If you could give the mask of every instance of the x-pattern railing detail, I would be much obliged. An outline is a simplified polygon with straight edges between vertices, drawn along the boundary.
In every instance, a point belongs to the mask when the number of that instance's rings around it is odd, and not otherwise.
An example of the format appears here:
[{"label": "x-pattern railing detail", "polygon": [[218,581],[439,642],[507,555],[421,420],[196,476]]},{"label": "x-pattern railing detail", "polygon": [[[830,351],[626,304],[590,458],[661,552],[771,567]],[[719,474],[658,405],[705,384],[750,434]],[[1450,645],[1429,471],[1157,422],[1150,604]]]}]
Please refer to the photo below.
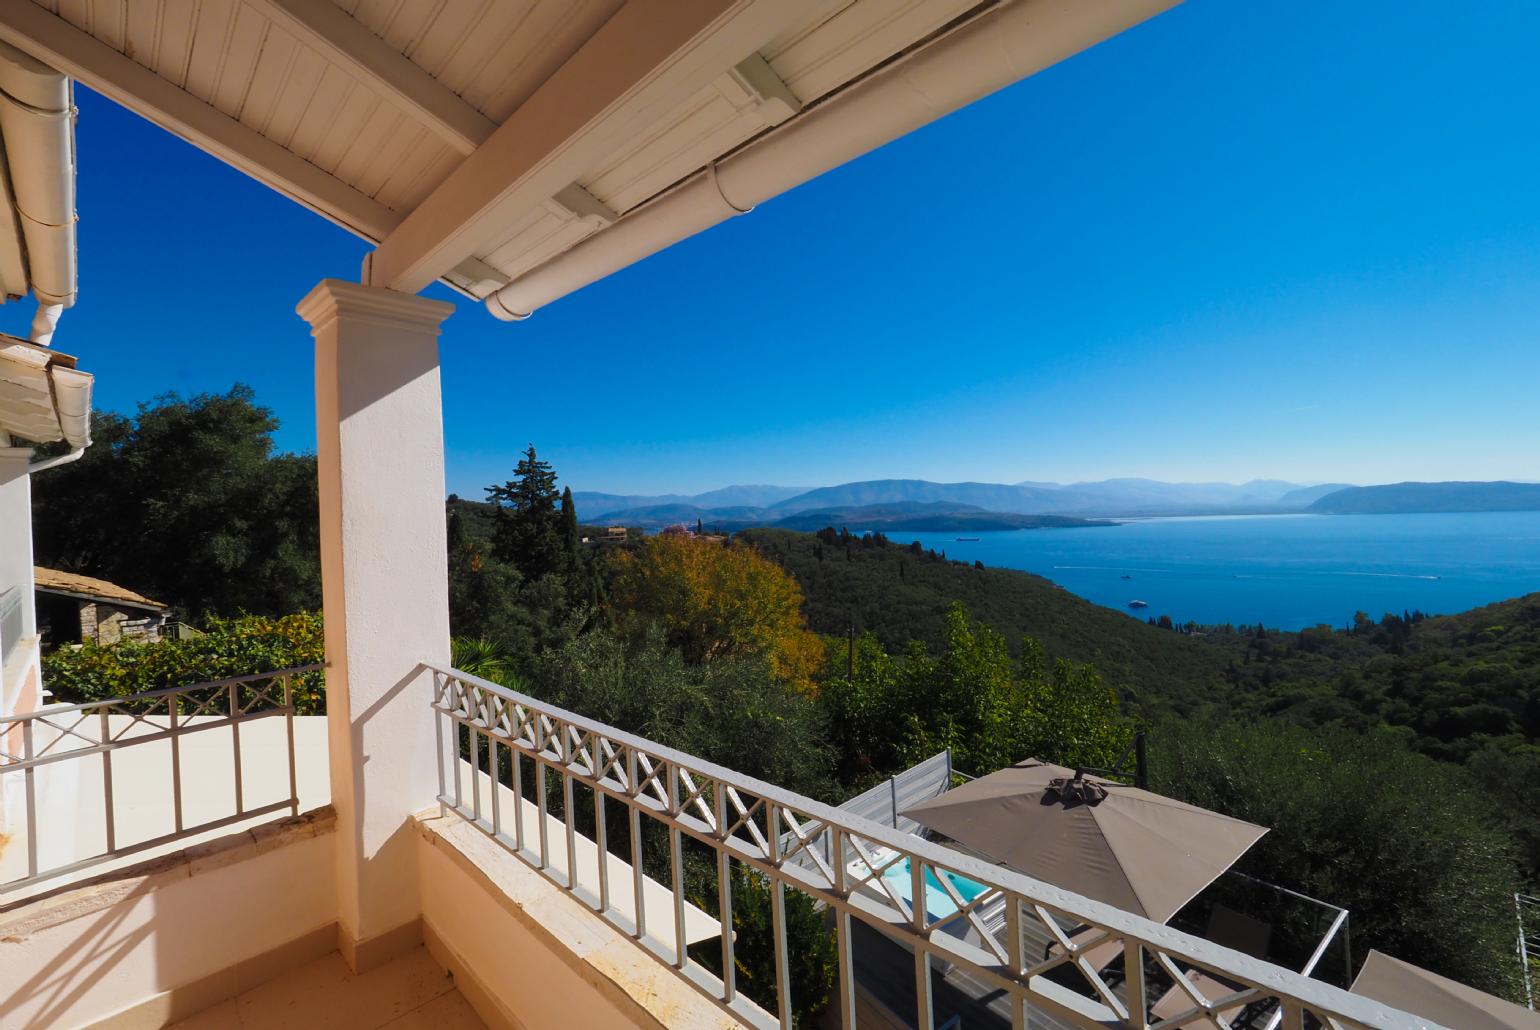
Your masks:
[{"label": "x-pattern railing detail", "polygon": [[[434,678],[433,707],[439,720],[440,801],[568,890],[749,1025],[792,1025],[785,894],[788,887],[808,894],[832,913],[838,956],[841,1025],[854,1026],[857,970],[851,956],[853,920],[858,920],[914,955],[917,1026],[935,1027],[934,982],[938,969],[956,967],[1008,998],[1012,1026],[1025,1029],[1030,1011],[1042,1011],[1072,1025],[1163,1030],[1197,1024],[1229,1030],[1228,1014],[1247,1006],[1265,1005],[1284,1029],[1429,1028],[1426,1021],[1301,975],[706,762],[447,667],[427,665]],[[687,837],[716,852],[720,912],[732,911],[731,861],[752,869],[770,888],[777,997],[767,1010],[743,998],[735,979],[733,933],[721,936],[723,976],[691,960],[685,946],[680,842]],[[674,945],[668,949],[646,935],[640,820],[653,819],[669,832]],[[479,770],[510,768],[516,808],[521,797],[538,806],[541,823],[538,847],[521,824],[511,839],[481,813],[479,774],[471,772],[472,799],[467,803],[460,770],[467,749]],[[633,908],[628,914],[613,905],[617,887],[608,880],[605,804],[624,805],[631,830]],[[597,885],[578,883],[572,847],[576,815],[573,788],[578,783],[592,792],[596,842],[600,850]],[[560,777],[569,868],[553,870],[546,835],[546,773]],[[1027,955],[1027,927],[1054,943],[1047,955]],[[1005,931],[992,934],[981,913],[1003,903]],[[1121,946],[1120,958],[1098,965],[1088,955],[1110,943]],[[1152,1008],[1162,998],[1178,998],[1182,1012],[1157,1019]],[[930,913],[926,887],[943,898],[952,911]],[[969,899],[952,877],[965,877],[983,888]],[[1211,989],[1194,981],[1200,972],[1222,987]],[[528,785],[520,769],[530,762],[535,781]],[[507,766],[495,757],[501,749],[510,753]]]}]

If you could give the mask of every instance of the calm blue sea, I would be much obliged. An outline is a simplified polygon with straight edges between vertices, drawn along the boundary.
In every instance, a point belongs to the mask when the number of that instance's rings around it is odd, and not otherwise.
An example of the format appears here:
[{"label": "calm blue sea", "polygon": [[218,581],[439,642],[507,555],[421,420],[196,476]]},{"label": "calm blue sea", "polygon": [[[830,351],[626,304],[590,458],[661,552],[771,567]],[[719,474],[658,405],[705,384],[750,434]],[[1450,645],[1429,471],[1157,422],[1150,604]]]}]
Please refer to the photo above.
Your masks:
[{"label": "calm blue sea", "polygon": [[[1540,512],[1442,514],[1234,516],[1140,519],[1110,527],[977,533],[978,542],[958,541],[958,533],[890,533],[896,543],[917,539],[951,558],[1029,571],[1048,578],[1088,600],[1144,617],[1166,614],[1179,622],[1263,624],[1292,630],[1321,623],[1343,626],[1361,609],[1377,619],[1384,613],[1418,609],[1430,614],[1450,614],[1540,589]],[[1150,607],[1133,612],[1125,606],[1136,598]]]}]

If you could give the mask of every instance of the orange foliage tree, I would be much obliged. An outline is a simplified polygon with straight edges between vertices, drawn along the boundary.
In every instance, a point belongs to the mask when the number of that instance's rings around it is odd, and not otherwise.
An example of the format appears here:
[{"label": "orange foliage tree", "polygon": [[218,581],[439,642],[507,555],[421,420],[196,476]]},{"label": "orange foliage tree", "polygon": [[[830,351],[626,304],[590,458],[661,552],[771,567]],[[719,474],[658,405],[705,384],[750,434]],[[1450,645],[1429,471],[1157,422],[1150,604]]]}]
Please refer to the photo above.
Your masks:
[{"label": "orange foliage tree", "polygon": [[814,690],[813,677],[824,658],[824,642],[805,625],[802,590],[790,575],[749,546],[674,535],[649,537],[637,551],[618,554],[611,597],[623,621],[631,620],[638,628],[649,621],[660,624],[669,642],[680,648],[687,660],[698,662],[724,657],[759,656],[767,660],[775,677],[809,694]]}]

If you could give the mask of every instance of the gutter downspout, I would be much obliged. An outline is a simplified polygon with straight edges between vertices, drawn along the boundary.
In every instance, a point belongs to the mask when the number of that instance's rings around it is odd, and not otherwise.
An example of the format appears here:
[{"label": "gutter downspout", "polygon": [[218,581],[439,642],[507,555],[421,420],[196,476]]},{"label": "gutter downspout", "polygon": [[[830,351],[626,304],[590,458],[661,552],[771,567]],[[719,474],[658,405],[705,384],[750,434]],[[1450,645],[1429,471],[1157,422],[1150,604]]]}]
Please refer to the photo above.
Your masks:
[{"label": "gutter downspout", "polygon": [[72,124],[75,113],[70,79],[11,45],[0,42],[0,131],[26,250],[28,279],[40,306],[31,328],[30,341],[44,345],[50,343],[61,311],[75,303],[77,288],[76,216],[75,207],[75,157]]},{"label": "gutter downspout", "polygon": [[958,109],[1059,62],[1176,4],[1177,0],[1006,0],[795,116],[580,243],[488,296],[486,304],[493,316],[505,321],[526,318],[538,307],[565,296],[673,244],[713,226]]},{"label": "gutter downspout", "polygon": [[56,327],[65,305],[57,303],[45,303],[40,299],[29,332],[29,341],[44,346],[50,346]]}]

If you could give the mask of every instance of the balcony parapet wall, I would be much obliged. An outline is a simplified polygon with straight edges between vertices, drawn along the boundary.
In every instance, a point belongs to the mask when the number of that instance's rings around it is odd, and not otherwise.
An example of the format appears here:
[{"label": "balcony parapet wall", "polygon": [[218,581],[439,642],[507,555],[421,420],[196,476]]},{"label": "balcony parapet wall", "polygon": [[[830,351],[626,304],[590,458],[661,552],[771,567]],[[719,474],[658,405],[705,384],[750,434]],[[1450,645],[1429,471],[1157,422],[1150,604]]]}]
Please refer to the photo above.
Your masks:
[{"label": "balcony parapet wall", "polygon": [[334,875],[335,814],[326,807],[209,841],[0,909],[0,1013],[4,1027],[101,1026],[157,1026],[186,1017],[337,948],[337,911]]},{"label": "balcony parapet wall", "polygon": [[457,987],[488,1026],[540,1030],[587,1026],[629,1026],[675,1030],[725,1030],[745,1025],[654,960],[632,940],[552,882],[456,816],[441,816],[436,808],[417,815],[424,941],[435,960],[453,973]]}]

